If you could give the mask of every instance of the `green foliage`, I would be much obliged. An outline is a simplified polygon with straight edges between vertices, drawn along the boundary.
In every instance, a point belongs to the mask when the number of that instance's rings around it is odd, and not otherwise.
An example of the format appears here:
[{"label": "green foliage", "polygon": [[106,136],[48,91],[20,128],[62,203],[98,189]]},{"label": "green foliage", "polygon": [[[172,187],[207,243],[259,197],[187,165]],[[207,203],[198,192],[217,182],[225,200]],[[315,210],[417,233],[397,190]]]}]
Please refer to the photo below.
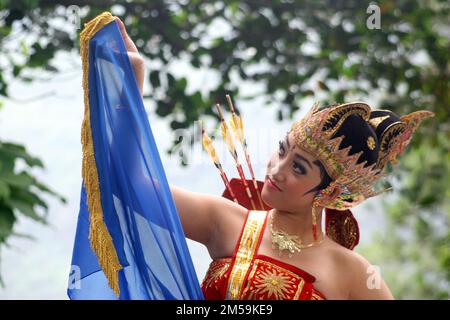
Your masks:
[{"label": "green foliage", "polygon": [[404,171],[409,172],[404,177],[398,200],[385,204],[387,226],[386,230],[379,230],[372,243],[361,249],[361,253],[371,260],[376,261],[382,266],[381,270],[395,297],[406,299],[450,299],[450,267],[450,202],[448,182],[450,178],[450,165],[449,140],[444,133],[438,133],[438,145],[421,144],[404,155],[401,164]]},{"label": "green foliage", "polygon": [[[19,145],[0,141],[0,245],[6,244],[9,237],[13,235],[22,237],[27,236],[14,233],[13,226],[17,219],[18,213],[43,224],[47,224],[46,215],[48,208],[46,202],[38,195],[44,192],[56,197],[65,202],[64,198],[60,196],[38,181],[32,176],[30,169],[34,167],[44,168],[42,163],[39,159],[29,155],[23,146]],[[18,160],[22,160],[24,169],[18,172],[16,171]],[[40,208],[43,213],[39,213],[38,208]]]},{"label": "green foliage", "polygon": [[[420,109],[432,110],[437,115],[433,121],[427,120],[414,136],[408,151],[391,175],[399,180],[399,197],[386,205],[387,228],[367,251],[368,258],[392,271],[387,281],[398,298],[448,298],[450,282],[449,231],[450,210],[448,201],[450,197],[449,174],[450,109],[449,66],[450,40],[448,33],[449,2],[442,0],[416,1],[377,1],[381,15],[381,29],[368,29],[366,23],[370,1],[307,0],[303,1],[166,1],[162,0],[144,1],[0,1],[0,16],[5,17],[5,23],[0,24],[0,46],[10,41],[13,22],[22,25],[25,33],[34,34],[39,41],[20,45],[8,57],[20,54],[28,61],[20,66],[11,58],[11,69],[0,70],[0,95],[8,96],[6,73],[21,79],[24,69],[42,67],[52,70],[51,59],[57,51],[78,48],[73,35],[55,28],[49,21],[53,18],[68,18],[63,8],[76,4],[88,12],[83,22],[114,6],[122,9],[120,16],[141,53],[153,62],[149,75],[151,91],[146,95],[156,103],[158,116],[170,118],[172,129],[189,128],[201,115],[219,119],[212,107],[216,101],[223,101],[225,93],[239,98],[239,88],[230,76],[237,75],[241,80],[261,84],[264,89],[264,104],[278,107],[278,118],[293,117],[305,98],[321,99],[324,103],[365,99],[375,92],[379,92],[380,104],[374,107],[387,108],[401,115]],[[188,92],[190,78],[176,78],[166,66],[175,59],[186,61],[195,69],[212,69],[221,77],[217,86],[205,92]],[[230,31],[212,39],[208,36],[208,28],[220,29],[217,22],[225,22]],[[183,146],[177,144],[169,152],[179,151],[185,161]],[[0,186],[0,193],[8,193],[7,188]]]}]

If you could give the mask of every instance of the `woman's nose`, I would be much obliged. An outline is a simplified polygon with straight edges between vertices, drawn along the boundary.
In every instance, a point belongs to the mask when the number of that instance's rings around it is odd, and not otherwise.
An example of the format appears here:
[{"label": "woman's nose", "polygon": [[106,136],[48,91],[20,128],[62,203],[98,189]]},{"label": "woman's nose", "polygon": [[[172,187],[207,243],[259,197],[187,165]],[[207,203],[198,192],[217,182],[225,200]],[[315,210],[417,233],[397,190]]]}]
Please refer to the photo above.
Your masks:
[{"label": "woman's nose", "polygon": [[285,175],[286,177],[285,170],[285,165],[286,161],[277,161],[275,162],[274,162],[272,167],[271,168],[270,173],[273,179],[281,182],[285,180]]}]

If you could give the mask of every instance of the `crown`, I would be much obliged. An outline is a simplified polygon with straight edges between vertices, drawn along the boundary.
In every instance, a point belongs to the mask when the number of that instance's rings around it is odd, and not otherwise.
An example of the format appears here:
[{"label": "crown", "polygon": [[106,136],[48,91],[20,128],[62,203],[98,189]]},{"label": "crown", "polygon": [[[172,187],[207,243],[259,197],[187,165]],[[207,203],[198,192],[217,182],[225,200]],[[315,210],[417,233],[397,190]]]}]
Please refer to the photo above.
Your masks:
[{"label": "crown", "polygon": [[[294,135],[297,146],[314,156],[322,162],[328,174],[333,180],[330,184],[328,191],[338,186],[341,192],[332,202],[321,203],[324,207],[339,210],[349,209],[369,198],[390,190],[390,188],[379,191],[373,190],[376,182],[387,175],[382,172],[388,160],[396,165],[396,157],[402,154],[409,143],[413,133],[418,127],[421,121],[426,118],[435,115],[430,111],[418,111],[402,117],[397,121],[392,121],[397,116],[388,110],[381,117],[373,117],[370,106],[362,102],[352,102],[343,104],[333,105],[321,110],[316,102],[305,117],[294,123],[291,129]],[[366,143],[365,147],[376,154],[376,160],[369,165],[367,160],[361,161],[362,151],[351,154],[352,146],[342,147],[341,144],[346,135],[337,135],[338,131],[344,122],[352,115],[360,116],[368,124],[366,132],[363,132]],[[377,131],[381,125],[385,125],[381,132]]]}]

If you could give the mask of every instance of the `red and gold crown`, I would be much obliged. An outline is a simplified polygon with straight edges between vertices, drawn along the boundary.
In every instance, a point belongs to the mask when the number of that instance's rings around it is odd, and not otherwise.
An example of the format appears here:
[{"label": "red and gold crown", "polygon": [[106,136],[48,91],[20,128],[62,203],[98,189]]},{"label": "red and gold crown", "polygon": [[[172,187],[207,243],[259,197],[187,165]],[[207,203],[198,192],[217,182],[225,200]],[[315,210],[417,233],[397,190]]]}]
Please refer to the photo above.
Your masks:
[{"label": "red and gold crown", "polygon": [[[374,186],[377,181],[386,175],[383,171],[387,161],[395,162],[396,157],[402,154],[410,141],[412,133],[416,130],[422,120],[435,114],[428,111],[420,111],[412,113],[395,122],[378,135],[375,130],[384,121],[392,116],[387,114],[383,119],[371,118],[371,107],[367,104],[360,101],[331,106],[320,110],[316,103],[305,117],[293,124],[291,130],[294,134],[297,146],[314,156],[323,164],[328,174],[333,180],[324,193],[338,187],[341,193],[333,201],[326,203],[319,203],[329,209],[344,210],[352,208],[365,200],[388,190],[375,191]],[[364,151],[351,154],[352,145],[342,148],[342,142],[346,136],[336,134],[346,119],[353,115],[360,116],[367,124],[367,129],[364,133],[365,148],[370,152],[374,152],[377,158],[369,166],[366,160],[361,162],[360,158]],[[382,144],[377,140],[381,136]],[[356,136],[362,132],[355,132]]]}]

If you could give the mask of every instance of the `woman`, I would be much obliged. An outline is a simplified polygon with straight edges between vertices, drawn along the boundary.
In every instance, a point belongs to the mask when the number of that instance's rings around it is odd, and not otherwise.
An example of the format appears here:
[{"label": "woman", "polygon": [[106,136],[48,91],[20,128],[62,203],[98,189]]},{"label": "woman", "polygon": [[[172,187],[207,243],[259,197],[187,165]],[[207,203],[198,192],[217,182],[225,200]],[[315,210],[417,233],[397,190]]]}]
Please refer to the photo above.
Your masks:
[{"label": "woman", "polygon": [[[395,157],[401,154],[421,121],[433,113],[422,111],[400,118],[389,111],[371,111],[369,106],[363,102],[329,106],[321,109],[314,107],[305,118],[294,124],[269,161],[261,195],[264,202],[273,209],[266,211],[251,211],[223,197],[194,193],[171,185],[171,190],[185,234],[189,238],[206,246],[213,260],[202,284],[202,289],[206,299],[393,299],[391,292],[379,273],[364,257],[351,250],[357,244],[359,236],[356,222],[348,209],[377,194],[372,189],[373,184],[383,176],[382,171],[389,160],[395,163]],[[123,39],[126,45],[141,93],[144,79],[144,63],[122,22],[118,20]],[[322,229],[322,211],[326,207],[332,217],[332,210],[343,210],[346,214],[338,215],[325,234]]]}]

